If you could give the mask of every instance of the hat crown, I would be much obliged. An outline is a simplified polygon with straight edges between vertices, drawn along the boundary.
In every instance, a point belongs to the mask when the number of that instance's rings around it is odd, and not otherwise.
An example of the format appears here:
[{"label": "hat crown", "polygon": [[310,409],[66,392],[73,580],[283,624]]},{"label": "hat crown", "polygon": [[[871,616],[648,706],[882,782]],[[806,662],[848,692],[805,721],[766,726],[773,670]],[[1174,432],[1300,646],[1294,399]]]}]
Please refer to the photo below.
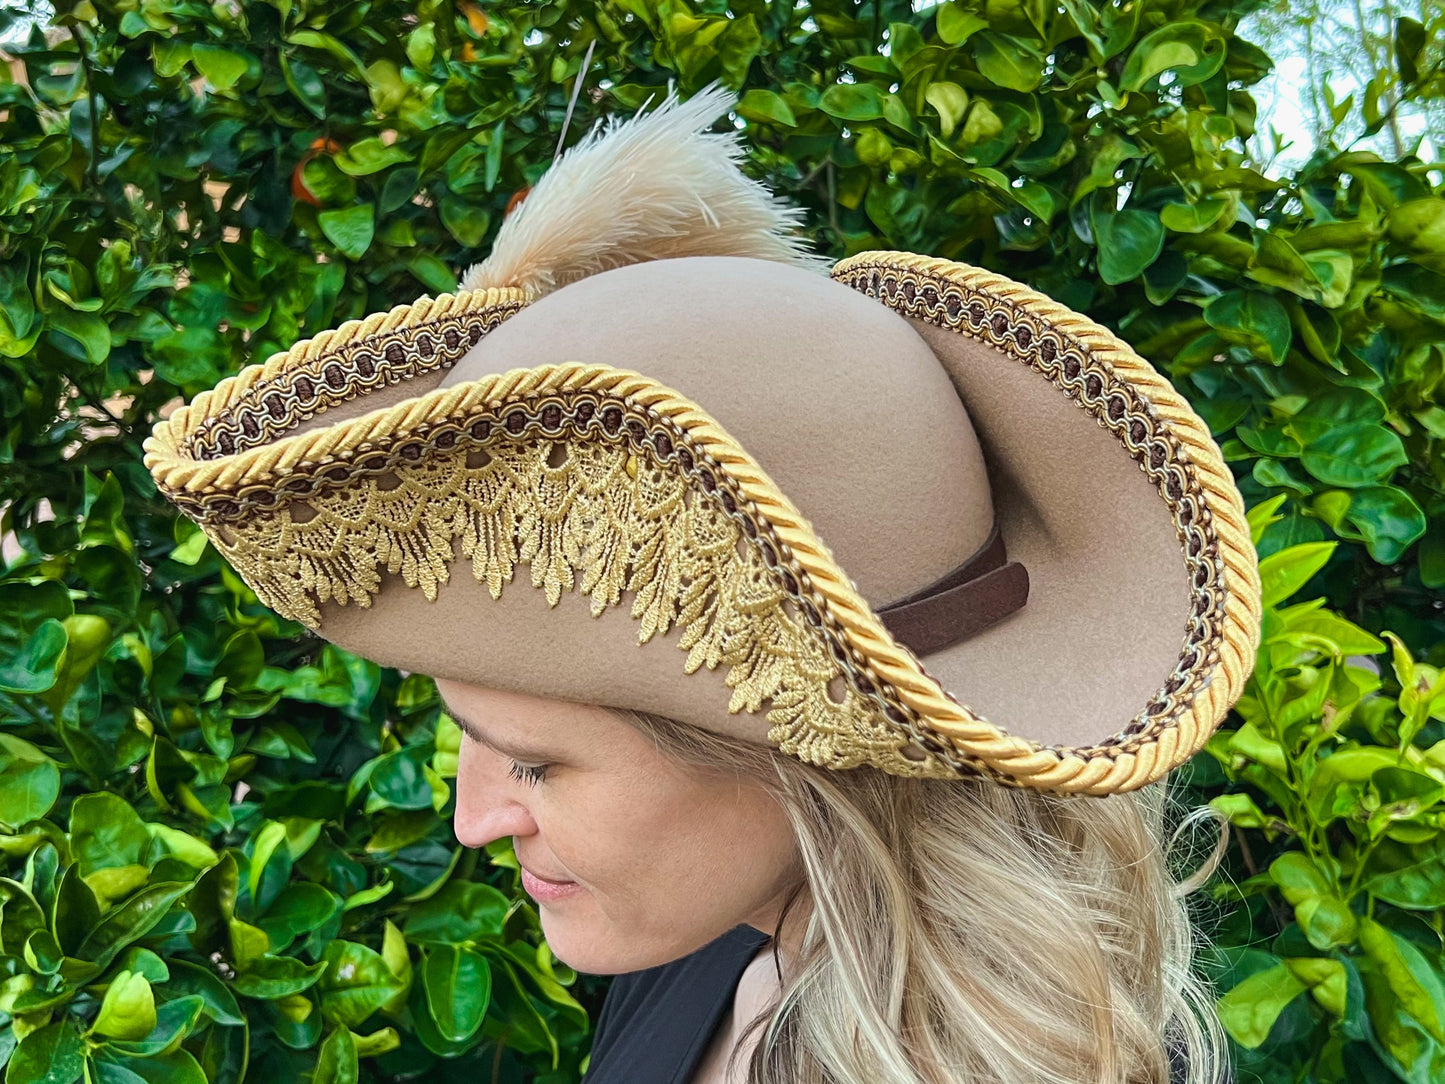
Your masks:
[{"label": "hat crown", "polygon": [[535,302],[487,335],[444,377],[443,388],[515,369],[574,362],[641,371],[699,404],[737,440],[799,508],[872,604],[885,605],[938,580],[983,546],[994,520],[985,465],[966,409],[934,353],[905,319],[840,283],[788,264],[746,258],[692,257],[632,265],[586,278]]}]

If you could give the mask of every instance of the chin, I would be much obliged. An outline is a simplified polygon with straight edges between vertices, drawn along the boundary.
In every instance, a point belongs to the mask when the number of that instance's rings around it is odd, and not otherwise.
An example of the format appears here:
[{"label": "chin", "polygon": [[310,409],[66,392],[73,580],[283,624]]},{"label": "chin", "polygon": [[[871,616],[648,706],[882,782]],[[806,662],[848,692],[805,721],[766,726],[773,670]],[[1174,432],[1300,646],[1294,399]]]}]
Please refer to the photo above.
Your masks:
[{"label": "chin", "polygon": [[595,975],[615,975],[644,970],[677,960],[706,944],[714,938],[705,936],[695,944],[672,948],[652,939],[619,937],[617,930],[591,921],[558,914],[550,906],[539,906],[541,929],[554,956],[567,966],[581,973]]}]

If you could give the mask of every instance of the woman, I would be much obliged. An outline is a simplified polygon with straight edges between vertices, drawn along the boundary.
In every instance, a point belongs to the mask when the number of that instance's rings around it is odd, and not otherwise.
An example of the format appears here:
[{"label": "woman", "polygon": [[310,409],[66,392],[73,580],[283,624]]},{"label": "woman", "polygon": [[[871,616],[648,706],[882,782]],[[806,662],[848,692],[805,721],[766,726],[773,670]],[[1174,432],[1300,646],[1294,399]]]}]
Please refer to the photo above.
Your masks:
[{"label": "woman", "polygon": [[1221,1034],[1189,969],[1189,919],[1164,861],[1161,778],[1199,749],[1241,691],[1258,637],[1258,575],[1238,493],[1203,423],[1161,377],[1105,330],[1015,283],[957,264],[904,253],[863,253],[823,273],[789,235],[798,217],[738,171],[736,137],[698,133],[730,100],[710,91],[588,138],[541,179],[459,291],[349,323],[223,382],[156,428],[146,459],[163,491],[200,524],[263,601],[354,652],[431,676],[468,734],[457,781],[457,836],[472,847],[510,835],[553,951],[577,969],[619,975],[601,1017],[589,1082],[1167,1082],[1173,1050],[1192,1084],[1221,1077]]}]

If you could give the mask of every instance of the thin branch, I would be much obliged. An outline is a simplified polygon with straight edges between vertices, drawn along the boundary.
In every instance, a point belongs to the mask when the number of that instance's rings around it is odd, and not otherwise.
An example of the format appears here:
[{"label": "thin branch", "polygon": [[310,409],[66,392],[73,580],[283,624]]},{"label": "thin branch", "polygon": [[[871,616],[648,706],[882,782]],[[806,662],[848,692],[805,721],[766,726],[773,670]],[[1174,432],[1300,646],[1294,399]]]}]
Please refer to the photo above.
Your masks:
[{"label": "thin branch", "polygon": [[100,184],[97,159],[99,147],[99,107],[93,79],[93,68],[78,24],[73,24],[70,28],[72,37],[76,43],[81,65],[84,70],[89,104],[91,134],[87,172],[92,185],[98,188]]}]

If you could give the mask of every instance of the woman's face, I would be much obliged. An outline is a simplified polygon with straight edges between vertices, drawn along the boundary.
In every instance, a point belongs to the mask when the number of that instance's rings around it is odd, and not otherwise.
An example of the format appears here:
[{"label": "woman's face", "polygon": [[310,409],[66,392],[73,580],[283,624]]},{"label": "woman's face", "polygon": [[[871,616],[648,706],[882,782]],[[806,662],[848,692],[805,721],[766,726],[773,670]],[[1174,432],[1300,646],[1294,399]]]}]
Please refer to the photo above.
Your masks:
[{"label": "woman's face", "polygon": [[555,955],[573,968],[587,973],[614,974],[656,966],[683,957],[741,923],[771,932],[788,891],[800,880],[791,830],[779,805],[754,782],[677,763],[665,755],[642,733],[606,709],[438,680],[437,685],[454,718],[468,734],[459,754],[455,832],[461,844],[479,848],[496,839],[511,836],[527,892],[537,901],[543,930]]}]

